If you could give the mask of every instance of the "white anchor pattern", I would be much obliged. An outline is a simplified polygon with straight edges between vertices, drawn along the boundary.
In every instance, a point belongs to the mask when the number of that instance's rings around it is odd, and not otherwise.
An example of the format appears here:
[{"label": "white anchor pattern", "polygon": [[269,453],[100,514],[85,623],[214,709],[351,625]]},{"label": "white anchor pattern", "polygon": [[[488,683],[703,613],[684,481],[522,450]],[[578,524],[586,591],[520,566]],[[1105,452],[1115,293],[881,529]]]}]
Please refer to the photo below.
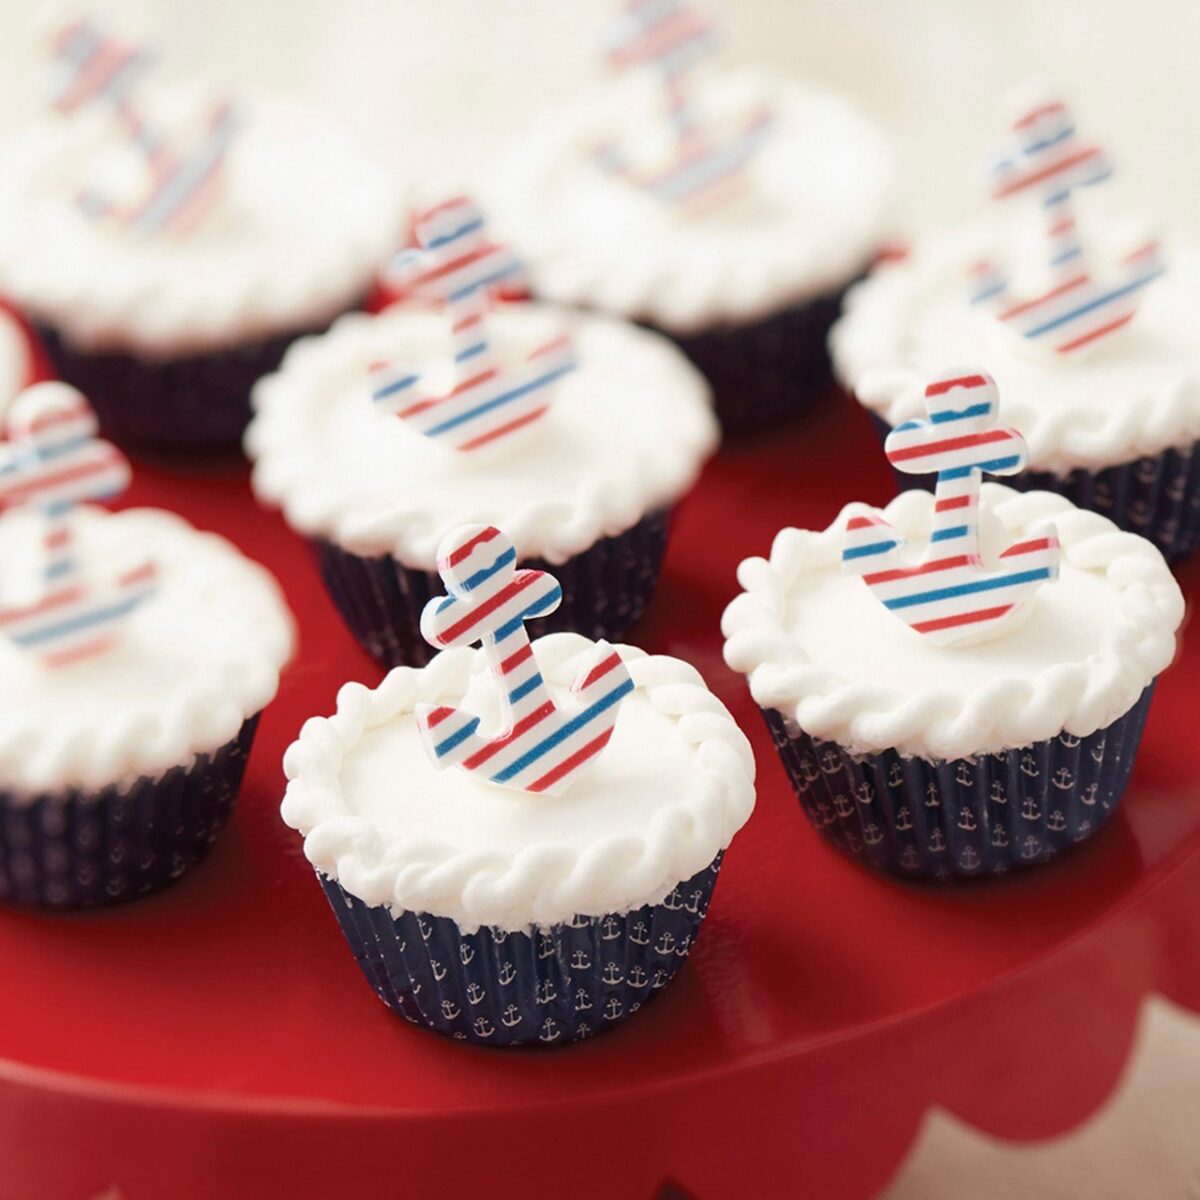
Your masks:
[{"label": "white anchor pattern", "polygon": [[781,715],[768,711],[764,715],[806,817],[824,838],[844,852],[881,869],[915,877],[942,878],[1003,875],[1014,867],[1045,861],[1098,830],[1124,790],[1151,695],[1152,687],[1124,717],[1084,738],[1063,732],[1048,741],[1002,753],[944,762],[902,757],[893,751],[859,757],[788,726]]},{"label": "white anchor pattern", "polygon": [[602,917],[582,917],[531,933],[503,931],[484,926],[469,936],[448,918],[406,912],[397,917],[384,908],[367,906],[329,879],[321,880],[338,921],[353,946],[360,967],[384,1003],[409,1021],[461,1039],[494,1045],[565,1044],[612,1027],[635,1012],[647,998],[670,981],[690,951],[707,909],[722,858],[676,887],[660,904]]}]

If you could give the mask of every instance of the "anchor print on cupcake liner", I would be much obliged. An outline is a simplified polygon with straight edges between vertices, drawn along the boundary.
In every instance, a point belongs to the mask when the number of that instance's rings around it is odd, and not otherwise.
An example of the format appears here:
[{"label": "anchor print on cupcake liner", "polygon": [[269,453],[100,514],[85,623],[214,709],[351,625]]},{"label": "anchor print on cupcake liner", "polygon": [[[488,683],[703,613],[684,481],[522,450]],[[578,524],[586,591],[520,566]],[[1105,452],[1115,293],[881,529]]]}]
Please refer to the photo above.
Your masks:
[{"label": "anchor print on cupcake liner", "polygon": [[144,235],[167,234],[188,236],[210,212],[219,192],[221,176],[242,120],[232,104],[224,100],[214,103],[201,117],[196,128],[184,132],[155,127],[138,95],[155,60],[143,47],[119,41],[92,19],[80,18],[60,26],[51,37],[51,103],[56,111],[67,117],[92,104],[106,104],[141,164],[139,184],[130,196],[116,199],[94,188],[85,190],[78,199],[83,213],[94,219],[104,219]]},{"label": "anchor print on cupcake liner", "polygon": [[998,393],[994,381],[983,371],[961,370],[945,374],[927,384],[925,398],[929,419],[903,422],[888,435],[885,451],[894,468],[916,474],[937,473],[929,549],[918,564],[903,556],[903,539],[878,512],[852,516],[846,524],[842,556],[844,570],[861,578],[880,603],[914,630],[940,645],[963,644],[997,636],[1024,611],[1042,585],[1057,578],[1060,550],[1054,527],[1047,523],[1002,550],[995,568],[984,565],[980,546],[979,499],[983,473],[1006,475],[1022,470],[1028,458],[1025,443],[1016,431],[997,425]]},{"label": "anchor print on cupcake liner", "polygon": [[1128,324],[1134,317],[1148,286],[1164,272],[1158,242],[1146,241],[1131,249],[1119,262],[1110,278],[1097,278],[1076,225],[1072,193],[1110,178],[1112,166],[1100,148],[1079,136],[1072,115],[1063,103],[1053,100],[1024,109],[1013,122],[1013,140],[992,170],[992,194],[995,199],[1030,196],[1039,201],[1044,214],[1048,285],[1035,295],[1018,295],[999,265],[986,260],[973,268],[973,303],[989,305],[1000,321],[1031,341],[1050,346],[1059,354],[1073,354],[1090,347]]},{"label": "anchor print on cupcake liner", "polygon": [[595,161],[604,171],[626,180],[662,203],[673,205],[693,216],[723,205],[739,193],[747,168],[770,136],[774,119],[769,109],[760,104],[737,116],[732,123],[720,122],[696,104],[694,82],[697,69],[715,54],[719,43],[712,25],[686,0],[627,0],[607,39],[605,57],[612,70],[651,69],[661,80],[671,134],[668,152],[643,161],[633,146],[615,139],[604,140],[593,150]]},{"label": "anchor print on cupcake liner", "polygon": [[[320,880],[364,974],[384,1002],[407,1020],[454,1036],[493,1045],[566,1043],[617,1025],[634,1013],[646,997],[663,988],[681,966],[694,943],[720,868],[719,858],[676,889],[683,901],[670,908],[661,903],[602,917],[581,917],[531,933],[483,927],[467,935],[450,919],[406,912],[397,917],[382,906],[367,906],[324,876]],[[474,951],[464,964],[463,945]]]},{"label": "anchor print on cupcake liner", "polygon": [[495,291],[519,278],[521,267],[511,252],[488,241],[481,212],[472,201],[460,197],[422,213],[414,223],[414,235],[421,248],[402,251],[388,269],[389,282],[411,298],[440,303],[450,323],[454,382],[447,394],[432,395],[423,387],[421,375],[404,363],[375,365],[370,386],[374,403],[426,437],[465,452],[482,450],[529,427],[547,414],[557,383],[578,365],[569,337],[561,332],[533,349],[521,364],[505,364],[495,350],[485,321]]},{"label": "anchor print on cupcake liner", "polygon": [[[992,876],[1049,859],[1096,832],[1116,806],[1128,777],[1152,693],[1149,688],[1129,711],[1110,725],[1085,736],[1055,737],[1027,748],[939,763],[892,752],[858,756],[807,734],[770,709],[764,715],[806,818],[828,843],[871,866],[904,875],[948,879],[963,875]],[[848,786],[867,782],[874,793],[871,803],[856,805],[849,821],[830,817],[836,788]],[[802,778],[802,764],[832,751],[840,758],[841,772],[812,782]]]},{"label": "anchor print on cupcake liner", "polygon": [[123,621],[155,592],[157,572],[153,563],[145,560],[101,581],[83,560],[76,542],[74,511],[81,503],[111,499],[123,492],[130,479],[129,463],[115,446],[99,438],[96,418],[81,393],[62,383],[42,383],[25,390],[13,403],[6,418],[7,441],[0,457],[0,512],[18,508],[39,512],[42,522],[41,594],[30,603],[0,606],[0,635],[39,657],[47,667],[61,667],[105,653],[116,644]]},{"label": "anchor print on cupcake liner", "polygon": [[553,610],[561,598],[561,587],[547,572],[517,568],[513,544],[495,527],[469,526],[457,530],[443,542],[437,562],[449,596],[432,600],[423,611],[421,626],[427,641],[440,648],[481,643],[510,719],[504,732],[488,740],[478,734],[479,716],[448,705],[421,705],[417,710],[417,724],[430,756],[439,767],[455,767],[499,785],[534,793],[560,794],[586,765],[602,752],[612,736],[623,700],[633,691],[633,683],[620,656],[606,643],[598,643],[590,662],[579,672],[570,690],[577,704],[571,708],[561,707],[541,675],[524,622]]}]

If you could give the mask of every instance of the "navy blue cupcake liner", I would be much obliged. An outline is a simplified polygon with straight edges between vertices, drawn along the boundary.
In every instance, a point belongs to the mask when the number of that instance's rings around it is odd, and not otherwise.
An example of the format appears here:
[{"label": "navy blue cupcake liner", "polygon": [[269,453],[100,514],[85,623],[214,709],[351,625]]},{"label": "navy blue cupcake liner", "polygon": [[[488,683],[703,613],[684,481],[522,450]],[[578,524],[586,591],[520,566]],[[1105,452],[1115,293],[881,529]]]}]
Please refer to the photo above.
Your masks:
[{"label": "navy blue cupcake liner", "polygon": [[716,413],[726,433],[747,432],[803,415],[828,395],[833,386],[832,366],[827,347],[828,332],[841,311],[843,297],[852,280],[842,289],[804,302],[750,324],[722,326],[681,337],[651,326],[675,342],[707,379],[714,393]]},{"label": "navy blue cupcake liner", "polygon": [[[1171,448],[1153,456],[1145,457],[1095,471],[1076,469],[1066,476],[1031,470],[1004,479],[1003,483],[1022,491],[1045,490],[1061,494],[1078,506],[1104,515],[1121,528],[1145,537],[1158,547],[1168,561],[1179,561],[1200,547],[1200,441],[1183,448]],[[900,490],[917,486],[933,490],[935,477],[895,474]],[[872,420],[883,439],[892,427],[873,413]]]},{"label": "navy blue cupcake liner", "polygon": [[286,350],[296,338],[325,331],[329,322],[201,354],[150,360],[125,352],[91,352],[73,347],[51,325],[33,324],[59,378],[85,393],[96,412],[105,436],[127,448],[157,454],[213,454],[238,448],[251,415],[250,392],[257,379],[277,369]]},{"label": "navy blue cupcake liner", "polygon": [[455,1038],[489,1046],[554,1045],[577,1041],[618,1026],[666,986],[682,964],[693,945],[708,908],[723,856],[719,854],[709,866],[678,886],[659,904],[601,917],[576,916],[572,921],[527,933],[484,927],[465,935],[453,919],[409,911],[394,917],[386,906],[368,906],[329,877],[317,875],[358,964],[381,1001],[406,1020]]},{"label": "navy blue cupcake liner", "polygon": [[1063,733],[1051,739],[1001,753],[939,762],[902,756],[892,749],[876,755],[856,756],[834,743],[789,730],[787,718],[775,710],[764,710],[765,720],[807,818],[820,835],[843,853],[877,870],[914,878],[948,880],[994,876],[1046,862],[1095,834],[1115,809],[1128,783],[1152,696],[1153,682],[1130,710],[1106,727],[1082,739]]},{"label": "navy blue cupcake liner", "polygon": [[236,738],[212,753],[199,754],[189,766],[173,768],[158,778],[143,777],[125,788],[114,786],[92,792],[70,789],[40,794],[29,801],[0,792],[0,900],[58,909],[78,909],[114,904],[163,889],[202,860],[227,820],[243,776],[258,721],[255,715],[243,724]]},{"label": "navy blue cupcake liner", "polygon": [[[559,608],[538,622],[538,634],[562,631],[578,632],[593,639],[619,640],[642,615],[657,583],[668,538],[670,511],[664,510],[648,514],[624,533],[602,539],[563,564],[551,565],[540,559],[522,560],[519,566],[550,571],[562,586],[563,598]],[[437,651],[420,634],[420,616],[429,599],[445,594],[445,585],[437,573],[406,566],[391,556],[359,557],[326,540],[314,540],[320,573],[335,604],[355,638],[376,661],[389,668],[399,665],[424,666]]]}]

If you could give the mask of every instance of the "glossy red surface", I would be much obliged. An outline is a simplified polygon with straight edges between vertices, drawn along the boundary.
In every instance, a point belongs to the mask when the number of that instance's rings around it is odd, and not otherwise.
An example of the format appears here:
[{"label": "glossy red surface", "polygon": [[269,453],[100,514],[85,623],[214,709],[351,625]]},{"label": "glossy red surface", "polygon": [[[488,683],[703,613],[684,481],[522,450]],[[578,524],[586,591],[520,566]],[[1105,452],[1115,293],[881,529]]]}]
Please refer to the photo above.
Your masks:
[{"label": "glossy red surface", "polygon": [[[1139,998],[1153,988],[1200,1006],[1200,928],[1191,899],[1200,883],[1200,782],[1193,729],[1200,647],[1191,644],[1161,681],[1138,766],[1121,812],[1089,846],[1028,877],[949,890],[899,885],[871,876],[827,849],[805,823],[742,681],[722,665],[719,622],[740,558],[765,551],[781,524],[825,525],[847,499],[887,500],[892,482],[865,417],[837,396],[806,425],[726,448],[679,511],[662,583],[632,642],[693,661],[751,736],[760,770],[758,809],[729,852],[704,934],[679,979],[630,1023],[592,1042],[556,1051],[490,1051],[457,1044],[403,1024],[377,1002],[345,947],[293,833],[280,822],[281,754],[307,716],[329,712],[340,684],[382,675],[344,632],[303,542],[251,500],[243,464],[183,471],[140,465],[127,504],[159,504],[228,536],[282,579],[301,631],[299,652],[262,724],[234,821],[204,865],[165,894],[108,912],[70,916],[0,911],[0,1200],[80,1200],[116,1183],[124,1200],[185,1200],[192,1197],[486,1195],[650,1198],[668,1179],[703,1200],[743,1197],[868,1197],[894,1170],[927,1105],[936,1101],[1005,1136],[1038,1137],[1072,1126],[1103,1098],[1123,1064]],[[1200,562],[1180,572],[1189,596],[1200,588]]]}]

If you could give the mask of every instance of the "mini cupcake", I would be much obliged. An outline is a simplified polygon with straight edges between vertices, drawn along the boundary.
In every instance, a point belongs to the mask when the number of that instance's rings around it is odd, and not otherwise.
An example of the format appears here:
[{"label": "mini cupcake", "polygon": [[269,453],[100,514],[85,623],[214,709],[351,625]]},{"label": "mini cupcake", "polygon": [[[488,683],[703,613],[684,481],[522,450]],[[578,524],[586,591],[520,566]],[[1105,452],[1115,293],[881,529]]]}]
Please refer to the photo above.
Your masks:
[{"label": "mini cupcake", "polygon": [[985,373],[967,370],[941,377],[926,389],[930,420],[907,422],[888,437],[887,453],[897,468],[938,473],[937,492],[904,491],[881,513],[853,503],[823,532],[787,529],[776,537],[769,560],[749,559],[738,570],[744,591],[723,615],[727,663],[746,675],[806,814],[823,836],[846,853],[877,869],[915,877],[949,878],[994,875],[1049,859],[1095,833],[1117,805],[1131,772],[1156,677],[1172,661],[1184,598],[1159,552],[1147,541],[1049,492],[1022,493],[980,480],[983,472],[1006,474],[1021,469],[1026,451],[1017,433],[995,425],[996,387]]},{"label": "mini cupcake", "polygon": [[238,790],[260,712],[273,696],[292,641],[290,618],[273,579],[220,538],[197,532],[176,516],[156,509],[132,509],[113,515],[83,502],[114,496],[128,481],[128,465],[114,447],[95,438],[95,420],[82,396],[67,385],[49,382],[24,390],[9,410],[0,485],[0,655],[0,898],[39,906],[75,908],[119,902],[162,888],[188,870],[206,853],[226,819]]},{"label": "mini cupcake", "polygon": [[272,100],[237,106],[215,100],[195,87],[158,83],[150,55],[138,47],[117,42],[90,21],[73,21],[52,37],[54,113],[10,140],[0,155],[0,291],[29,316],[60,376],[91,396],[106,433],[130,445],[161,450],[213,450],[237,445],[249,416],[249,391],[254,380],[277,365],[291,339],[320,329],[364,299],[394,236],[399,210],[388,186],[342,137],[312,114]]},{"label": "mini cupcake", "polygon": [[445,1034],[487,1045],[550,1044],[577,1040],[616,1026],[667,985],[693,945],[711,898],[724,851],[754,807],[754,759],[743,734],[694,669],[682,662],[563,633],[530,641],[523,622],[551,610],[562,593],[545,572],[515,569],[513,544],[494,527],[471,526],[449,535],[438,557],[449,595],[430,601],[421,626],[442,652],[423,668],[396,668],[374,690],[350,683],[340,691],[335,716],[309,720],[285,757],[284,821],[305,835],[304,848],[359,965],[379,997],[403,1018]]},{"label": "mini cupcake", "polygon": [[411,252],[411,302],[376,315],[344,317],[325,337],[301,342],[288,353],[281,370],[254,388],[255,417],[246,438],[257,496],[282,508],[290,524],[313,542],[329,592],[360,643],[383,665],[423,664],[431,653],[418,628],[424,604],[440,591],[435,552],[448,530],[478,520],[506,527],[525,565],[554,565],[565,595],[550,627],[603,638],[618,638],[640,617],[657,580],[673,505],[688,490],[719,439],[705,382],[680,353],[656,335],[610,318],[528,302],[487,307],[489,289],[517,270],[509,253],[484,241],[479,210],[461,199],[432,209],[417,225],[426,250]]},{"label": "mini cupcake", "polygon": [[535,294],[644,323],[674,338],[712,383],[720,418],[727,431],[760,426],[800,412],[831,385],[825,339],[847,285],[863,274],[881,247],[887,226],[892,174],[891,155],[876,130],[846,98],[764,67],[712,68],[704,64],[717,39],[686,3],[646,4],[629,3],[609,43],[608,60],[623,76],[535,126],[499,168],[488,196],[504,234],[528,261]]},{"label": "mini cupcake", "polygon": [[1001,386],[1005,416],[1028,437],[1031,469],[1015,486],[1056,491],[1154,542],[1173,561],[1200,545],[1200,345],[1194,333],[1200,314],[1200,246],[1178,237],[1159,244],[1104,207],[1101,193],[1089,197],[1077,226],[1072,204],[1076,188],[1106,178],[1109,166],[1100,151],[1080,138],[1064,106],[1054,103],[1024,108],[1015,123],[1014,144],[994,172],[993,193],[1006,202],[991,219],[928,238],[904,260],[883,266],[848,295],[844,315],[832,331],[831,346],[839,380],[867,409],[883,432],[921,413],[921,380],[948,358],[987,363]]}]

